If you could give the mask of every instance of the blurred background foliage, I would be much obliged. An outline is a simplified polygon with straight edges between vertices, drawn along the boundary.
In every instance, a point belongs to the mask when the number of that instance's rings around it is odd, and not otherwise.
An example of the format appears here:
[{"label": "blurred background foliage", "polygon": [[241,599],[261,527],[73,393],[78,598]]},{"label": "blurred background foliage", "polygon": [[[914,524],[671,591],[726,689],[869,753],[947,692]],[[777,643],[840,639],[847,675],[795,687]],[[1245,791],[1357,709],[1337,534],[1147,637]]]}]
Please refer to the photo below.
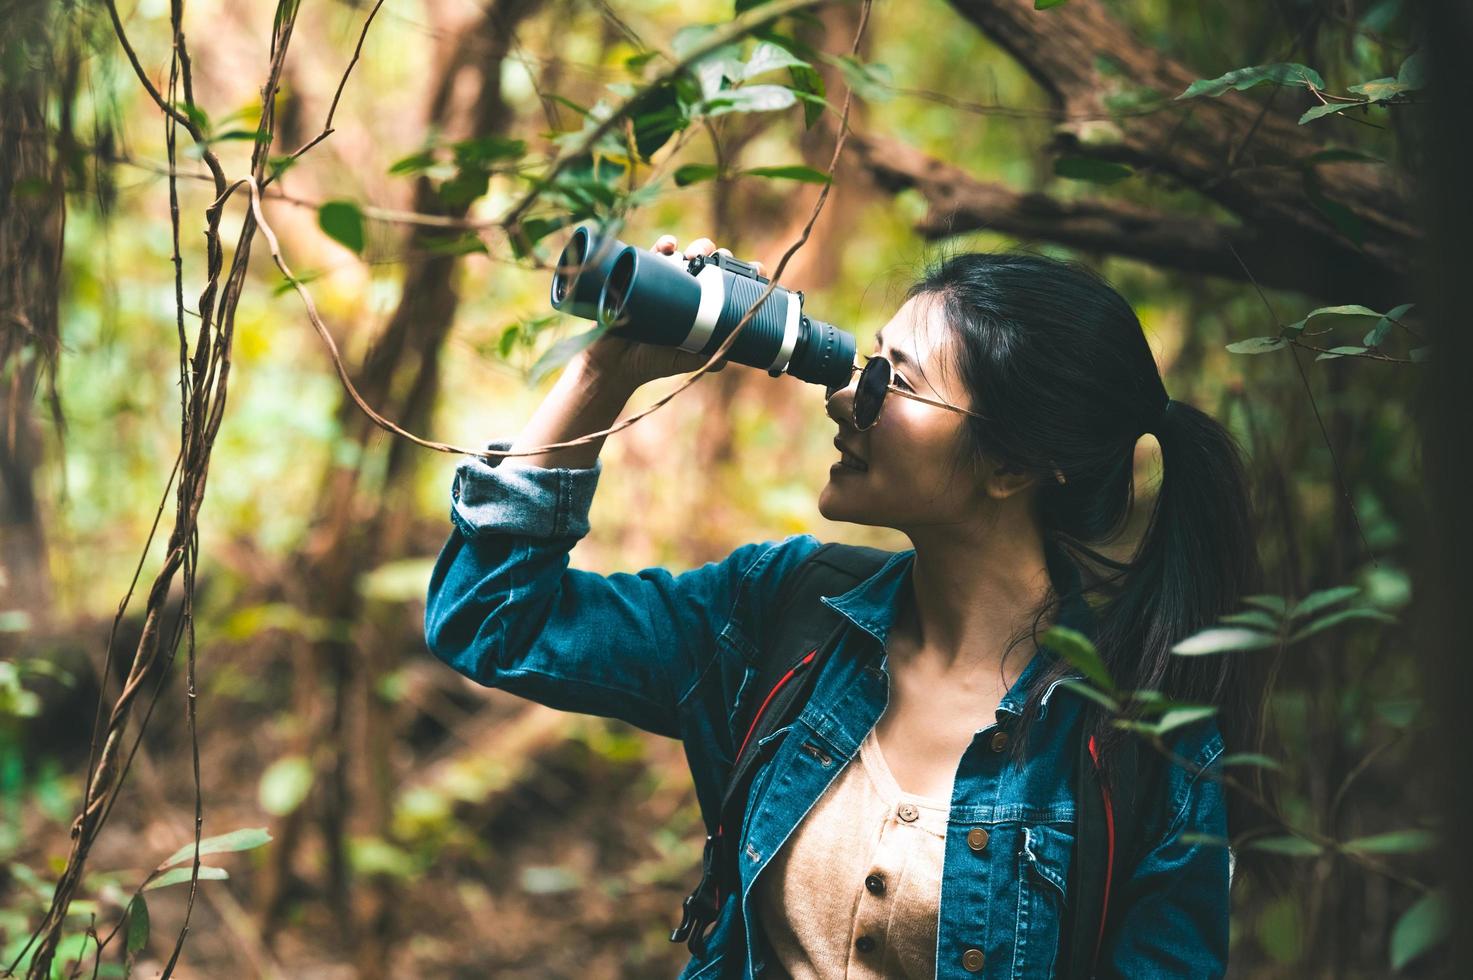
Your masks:
[{"label": "blurred background foliage", "polygon": [[[1417,380],[1415,310],[1362,344],[1377,317],[1322,313],[1301,336],[1370,352],[1320,360],[1285,342],[1254,356],[1227,350],[1333,305],[1365,304],[1378,314],[1412,301],[1405,277],[1417,236],[1406,198],[1419,163],[1414,86],[1373,98],[1355,84],[1398,77],[1418,43],[1401,0],[1288,0],[1264,5],[1152,0],[997,5],[877,2],[853,60],[858,3],[821,4],[770,29],[821,51],[808,69],[759,79],[827,98],[706,117],[626,172],[627,157],[593,198],[623,215],[627,242],[707,237],[770,270],[806,224],[832,153],[845,86],[855,86],[851,141],[812,237],[781,276],[814,314],[856,332],[865,351],[923,265],[945,252],[1024,245],[1096,265],[1137,309],[1172,396],[1215,412],[1250,451],[1271,589],[1287,598],[1353,584],[1363,604],[1395,615],[1411,601],[1407,556],[1418,532],[1419,468],[1408,406]],[[452,458],[396,443],[352,410],[298,298],[259,243],[235,318],[232,377],[198,533],[199,734],[206,834],[268,824],[272,843],[221,861],[231,880],[202,883],[181,965],[192,975],[674,976],[687,957],[665,938],[698,871],[702,827],[680,746],[611,722],[558,714],[461,681],[423,650],[420,606],[431,562],[447,532]],[[11,206],[64,199],[52,344],[7,333],[5,383],[10,477],[30,481],[30,525],[8,527],[0,624],[0,934],[7,963],[23,950],[66,860],[112,616],[135,573],[179,446],[178,349],[162,117],[123,57],[103,3],[8,1],[5,127],[48,149],[38,179],[9,157]],[[385,412],[425,435],[466,446],[513,436],[554,381],[548,350],[591,326],[550,311],[548,270],[565,232],[516,246],[497,224],[559,148],[669,62],[662,57],[755,4],[387,0],[374,16],[328,137],[279,174],[264,210],[351,367]],[[689,569],[747,542],[798,533],[901,550],[898,532],[826,522],[815,503],[833,453],[821,388],[739,367],[705,378],[660,412],[608,440],[590,534],[572,556],[586,570]],[[1399,627],[1357,621],[1321,634],[1285,660],[1275,695],[1287,818],[1341,839],[1430,824],[1426,791],[1411,766],[1421,722],[1412,654]],[[1375,874],[1333,853],[1286,857],[1294,885],[1283,898],[1237,893],[1233,931],[1236,976],[1372,976],[1432,969],[1440,912],[1407,917],[1434,876],[1411,844],[1385,855],[1395,873]],[[275,15],[297,18],[278,103],[272,167],[316,134],[372,7],[362,2],[273,6],[194,0],[184,13],[198,106],[227,174],[246,172]],[[180,666],[174,666],[75,902],[63,951],[87,953],[90,918],[106,936],[149,871],[192,835],[193,786]],[[1272,63],[1307,64],[1352,110],[1298,123],[1318,101],[1289,81],[1177,102],[1183,86],[1153,58],[1188,67],[1188,81]],[[1031,53],[987,30],[990,6],[1029,19],[1107,18],[1137,47],[1070,50],[1044,32]],[[154,930],[109,947],[103,974],[161,966],[184,912],[183,888],[150,893]],[[209,183],[179,180],[186,326],[197,328]],[[168,73],[170,4],[143,0],[119,10],[142,66],[157,81]],[[1342,247],[1386,274],[1359,277],[1305,260],[1301,275],[1275,242],[1292,210],[1310,230],[1298,246],[1334,265]],[[1055,118],[1084,97],[1046,77],[1060,63],[1089,78],[1101,100],[1088,126]],[[1153,111],[1179,127],[1151,158],[1128,120]],[[555,186],[534,217],[566,222],[588,184]],[[1154,441],[1138,446],[1138,531],[1157,472]],[[1306,145],[1343,154],[1317,167],[1283,160],[1297,126]],[[242,194],[224,210],[220,231],[232,242],[246,215]],[[754,167],[808,167],[808,179],[736,175]],[[460,223],[452,234],[399,220],[412,211]],[[1013,198],[965,212],[978,188],[1002,188]],[[1066,209],[1102,202],[1139,211],[1082,218]],[[141,627],[127,618],[114,648],[124,664]],[[203,171],[181,130],[179,170]],[[637,408],[680,383],[670,378],[640,391]],[[164,556],[161,534],[143,557],[148,576]],[[928,181],[918,158],[960,168]],[[1216,240],[1216,259],[1198,258],[1199,233]],[[1210,146],[1242,153],[1192,164]]]}]

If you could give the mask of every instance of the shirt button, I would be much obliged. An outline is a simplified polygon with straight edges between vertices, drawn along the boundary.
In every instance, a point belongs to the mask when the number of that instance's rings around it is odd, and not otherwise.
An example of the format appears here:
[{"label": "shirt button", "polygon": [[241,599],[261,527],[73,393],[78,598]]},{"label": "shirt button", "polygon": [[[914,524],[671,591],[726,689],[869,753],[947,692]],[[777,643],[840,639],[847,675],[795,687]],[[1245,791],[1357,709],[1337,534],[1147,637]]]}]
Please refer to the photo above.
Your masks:
[{"label": "shirt button", "polygon": [[913,804],[907,803],[902,803],[899,807],[897,813],[900,819],[906,822],[912,822],[916,820],[918,816],[918,810]]},{"label": "shirt button", "polygon": [[883,876],[877,873],[870,873],[865,880],[865,886],[872,894],[881,895],[885,892],[885,884]]},{"label": "shirt button", "polygon": [[985,829],[979,828],[974,828],[967,833],[967,842],[969,847],[974,851],[982,851],[987,845],[989,837],[989,833]]},{"label": "shirt button", "polygon": [[872,951],[876,945],[876,941],[868,935],[858,937],[856,941],[856,950],[866,953]]},{"label": "shirt button", "polygon": [[969,972],[977,972],[981,970],[983,966],[985,957],[982,951],[976,948],[969,948],[962,954],[962,964],[965,970]]},{"label": "shirt button", "polygon": [[997,731],[992,736],[990,742],[990,747],[993,752],[999,753],[1005,750],[1009,741],[1009,737],[1006,731]]}]

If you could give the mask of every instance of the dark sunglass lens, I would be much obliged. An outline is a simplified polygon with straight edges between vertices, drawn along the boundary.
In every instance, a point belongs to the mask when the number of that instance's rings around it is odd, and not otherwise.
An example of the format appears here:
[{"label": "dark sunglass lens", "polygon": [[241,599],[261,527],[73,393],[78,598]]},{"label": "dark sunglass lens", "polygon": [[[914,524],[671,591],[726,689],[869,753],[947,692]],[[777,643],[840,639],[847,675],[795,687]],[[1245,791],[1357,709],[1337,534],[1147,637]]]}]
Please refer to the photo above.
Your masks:
[{"label": "dark sunglass lens", "polygon": [[854,404],[855,426],[860,429],[868,429],[875,422],[890,382],[890,374],[888,361],[880,357],[869,359],[861,373],[856,389]]}]

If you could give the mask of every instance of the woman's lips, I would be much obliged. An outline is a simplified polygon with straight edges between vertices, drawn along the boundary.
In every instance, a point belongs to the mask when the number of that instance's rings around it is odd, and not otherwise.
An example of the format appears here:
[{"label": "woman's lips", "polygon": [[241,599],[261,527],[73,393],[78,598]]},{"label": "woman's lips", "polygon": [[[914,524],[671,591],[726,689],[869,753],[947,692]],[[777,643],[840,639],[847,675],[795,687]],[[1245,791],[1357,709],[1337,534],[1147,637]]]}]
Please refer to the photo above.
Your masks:
[{"label": "woman's lips", "polygon": [[831,470],[854,472],[862,473],[867,471],[867,465],[851,455],[847,453],[841,453],[840,460],[831,466]]}]

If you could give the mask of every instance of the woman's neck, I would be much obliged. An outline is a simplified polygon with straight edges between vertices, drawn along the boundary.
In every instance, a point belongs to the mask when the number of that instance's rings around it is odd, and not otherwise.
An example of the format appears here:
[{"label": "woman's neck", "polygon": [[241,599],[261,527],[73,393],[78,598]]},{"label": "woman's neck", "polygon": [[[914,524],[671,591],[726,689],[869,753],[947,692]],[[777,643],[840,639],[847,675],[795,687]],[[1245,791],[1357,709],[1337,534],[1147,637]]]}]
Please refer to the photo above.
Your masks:
[{"label": "woman's neck", "polygon": [[[966,530],[954,526],[907,531],[916,549],[908,589],[904,590],[894,625],[907,651],[963,672],[998,670],[1010,638],[1030,624],[1035,609],[1046,600],[1052,587],[1038,525],[1028,520],[1000,520],[985,529]],[[1009,676],[1015,675],[1030,658],[1008,657]]]}]

